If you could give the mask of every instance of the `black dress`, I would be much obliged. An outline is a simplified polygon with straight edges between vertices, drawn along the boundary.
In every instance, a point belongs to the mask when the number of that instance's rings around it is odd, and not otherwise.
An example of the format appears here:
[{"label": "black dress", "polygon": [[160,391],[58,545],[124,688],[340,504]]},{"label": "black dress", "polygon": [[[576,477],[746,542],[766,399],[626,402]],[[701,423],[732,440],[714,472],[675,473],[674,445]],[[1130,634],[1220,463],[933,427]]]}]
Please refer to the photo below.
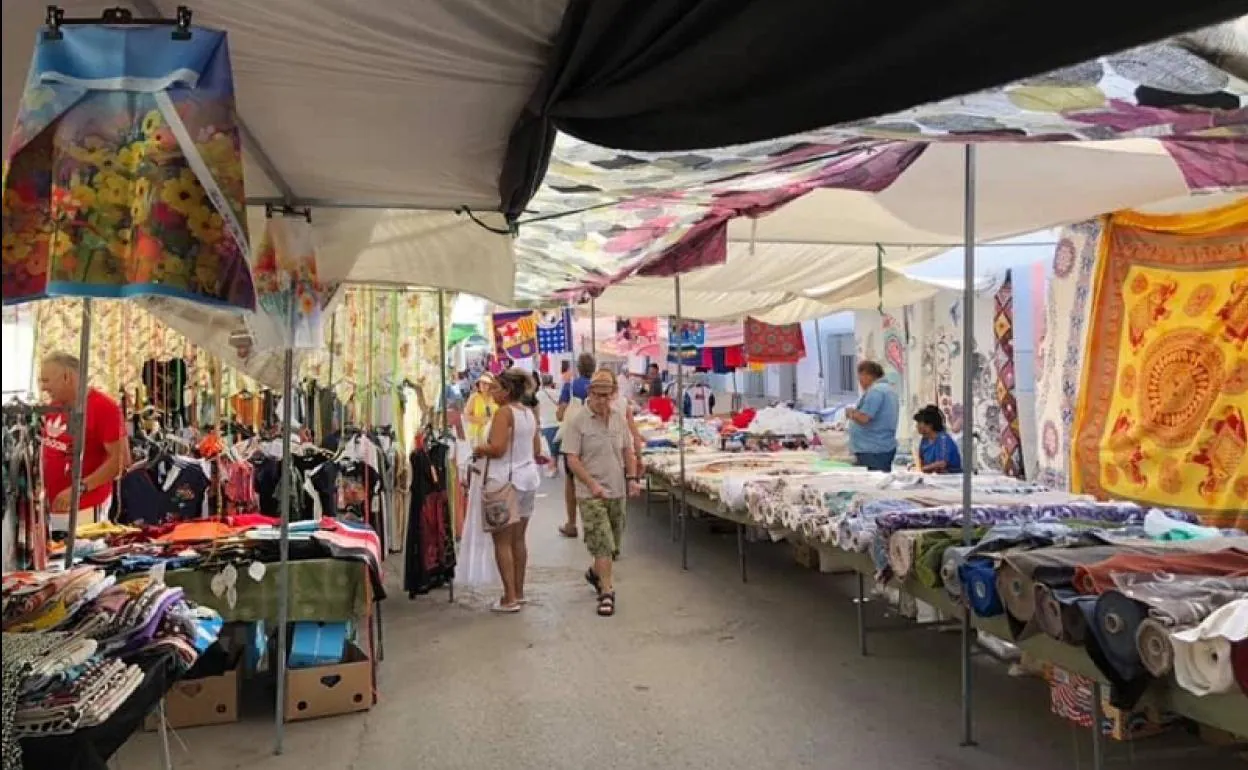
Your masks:
[{"label": "black dress", "polygon": [[446,479],[446,464],[450,454],[448,446],[439,442],[432,442],[411,453],[412,481],[406,540],[404,587],[410,597],[426,593],[453,580],[455,565],[454,537],[449,515]]}]

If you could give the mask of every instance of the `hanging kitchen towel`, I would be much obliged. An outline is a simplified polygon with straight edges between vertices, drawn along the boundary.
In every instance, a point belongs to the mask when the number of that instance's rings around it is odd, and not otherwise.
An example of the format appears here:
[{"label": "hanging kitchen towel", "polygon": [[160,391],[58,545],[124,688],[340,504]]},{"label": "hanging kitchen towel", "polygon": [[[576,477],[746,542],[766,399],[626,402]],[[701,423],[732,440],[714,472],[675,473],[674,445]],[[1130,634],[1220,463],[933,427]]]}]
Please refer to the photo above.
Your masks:
[{"label": "hanging kitchen towel", "polygon": [[62,295],[123,298],[139,296],[167,297],[252,310],[255,306],[244,205],[243,166],[226,33],[194,26],[189,40],[173,40],[169,26],[63,26],[60,39],[49,39],[37,31],[34,54],[8,150],[3,185],[3,228],[6,238],[2,283],[5,304]]},{"label": "hanging kitchen towel", "polygon": [[1195,627],[1175,632],[1171,636],[1174,652],[1174,671],[1176,680],[1181,687],[1199,696],[1229,692],[1237,685],[1232,660],[1232,645],[1248,640],[1248,599],[1241,599],[1221,607]]},{"label": "hanging kitchen towel", "polygon": [[781,325],[768,324],[753,318],[747,318],[744,324],[744,340],[746,360],[752,363],[772,363],[793,364],[805,357],[804,337],[800,323]]}]

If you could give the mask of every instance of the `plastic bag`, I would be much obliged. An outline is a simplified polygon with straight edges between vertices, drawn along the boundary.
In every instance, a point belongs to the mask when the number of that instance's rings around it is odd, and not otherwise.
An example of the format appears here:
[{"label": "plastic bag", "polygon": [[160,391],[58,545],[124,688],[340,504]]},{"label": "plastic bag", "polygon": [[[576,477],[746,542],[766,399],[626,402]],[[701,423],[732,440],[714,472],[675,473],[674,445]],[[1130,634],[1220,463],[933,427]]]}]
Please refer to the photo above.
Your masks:
[{"label": "plastic bag", "polygon": [[467,515],[456,566],[455,580],[458,585],[477,588],[485,588],[501,585],[495,561],[492,536],[485,531],[482,507],[483,463],[472,463],[470,472]]}]

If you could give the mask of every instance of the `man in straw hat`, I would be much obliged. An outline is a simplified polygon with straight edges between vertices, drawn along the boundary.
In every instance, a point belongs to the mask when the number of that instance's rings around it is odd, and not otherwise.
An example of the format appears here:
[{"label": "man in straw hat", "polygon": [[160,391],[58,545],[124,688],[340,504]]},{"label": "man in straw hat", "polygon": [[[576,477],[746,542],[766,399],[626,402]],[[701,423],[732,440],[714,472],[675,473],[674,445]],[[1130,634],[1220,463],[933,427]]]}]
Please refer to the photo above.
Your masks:
[{"label": "man in straw hat", "polygon": [[615,375],[606,370],[598,370],[590,381],[585,408],[571,417],[563,430],[563,448],[573,480],[584,531],[584,541],[593,561],[584,578],[598,591],[598,615],[605,617],[614,615],[616,599],[613,578],[613,562],[619,556],[625,521],[625,497],[639,495],[640,488],[636,474],[636,459],[625,415],[613,407],[618,390]]}]

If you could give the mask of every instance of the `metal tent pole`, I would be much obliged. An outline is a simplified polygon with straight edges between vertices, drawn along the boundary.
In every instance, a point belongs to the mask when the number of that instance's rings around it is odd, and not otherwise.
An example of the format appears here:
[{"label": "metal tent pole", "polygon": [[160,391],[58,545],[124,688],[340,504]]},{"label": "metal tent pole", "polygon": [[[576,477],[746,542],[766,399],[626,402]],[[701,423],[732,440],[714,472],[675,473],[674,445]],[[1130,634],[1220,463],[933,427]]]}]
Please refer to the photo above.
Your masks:
[{"label": "metal tent pole", "polygon": [[[440,417],[443,432],[448,430],[447,401],[446,319],[444,290],[439,289],[437,293],[439,325],[439,335],[438,339],[440,370]],[[448,504],[447,511],[452,542],[454,542],[455,522],[455,515]],[[455,591],[454,576],[453,573],[448,581],[448,601],[453,604],[455,600]],[[448,486],[447,490],[448,498],[454,493]]]},{"label": "metal tent pole", "polygon": [[595,363],[597,363],[596,338],[596,299],[590,298],[590,315],[591,327],[590,331],[591,349],[591,353],[595,359]]},{"label": "metal tent pole", "polygon": [[[962,319],[963,381],[963,420],[961,450],[963,459],[962,500],[962,543],[969,546],[972,540],[972,524],[971,517],[974,458],[973,416],[974,374],[975,245],[976,241],[975,210],[976,146],[968,143],[965,147],[964,198],[964,275]],[[963,606],[961,630],[962,746],[974,746],[971,654],[975,631],[972,626],[970,606]]]},{"label": "metal tent pole", "polygon": [[816,340],[816,351],[818,359],[818,385],[819,389],[818,400],[821,410],[827,407],[826,389],[826,379],[823,343],[823,339],[821,335],[819,319],[815,317],[814,322],[814,329]]},{"label": "metal tent pole", "polygon": [[82,314],[76,402],[70,413],[70,424],[73,446],[71,462],[71,480],[68,516],[68,530],[66,538],[64,563],[67,570],[73,566],[76,531],[81,501],[86,427],[86,406],[89,376],[89,357],[92,328],[91,324],[92,298],[82,299]]},{"label": "metal tent pole", "polygon": [[289,616],[289,596],[291,583],[289,569],[289,533],[291,498],[293,491],[291,481],[292,465],[291,428],[293,395],[294,341],[294,307],[293,300],[288,313],[288,338],[284,357],[282,417],[280,501],[278,628],[277,659],[276,733],[274,754],[283,753],[287,662],[287,628]]},{"label": "metal tent pole", "polygon": [[678,437],[680,492],[679,517],[679,532],[681,551],[681,570],[688,570],[687,512],[686,499],[686,456],[684,438],[684,387],[683,364],[683,342],[680,336],[681,316],[681,291],[680,278],[677,274],[674,278],[674,303],[675,317],[674,321],[677,331],[677,347],[676,410],[678,417]]}]

